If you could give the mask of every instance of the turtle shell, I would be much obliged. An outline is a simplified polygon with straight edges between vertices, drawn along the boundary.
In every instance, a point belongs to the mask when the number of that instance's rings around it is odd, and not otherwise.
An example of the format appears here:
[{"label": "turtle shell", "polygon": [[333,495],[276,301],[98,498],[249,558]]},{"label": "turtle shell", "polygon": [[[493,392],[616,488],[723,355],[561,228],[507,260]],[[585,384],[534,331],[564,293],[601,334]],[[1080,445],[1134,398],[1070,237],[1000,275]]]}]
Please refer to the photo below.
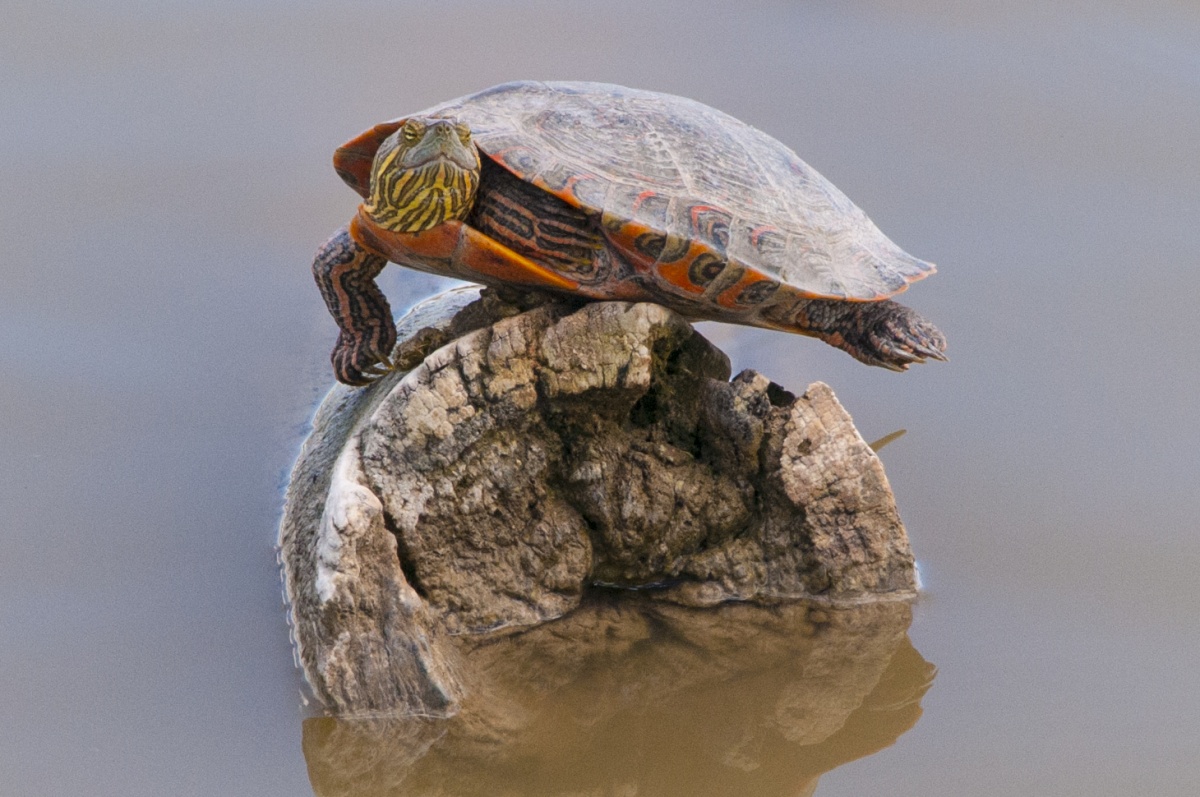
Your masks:
[{"label": "turtle shell", "polygon": [[[838,189],[778,140],[718,110],[685,98],[607,84],[583,82],[511,82],[435,106],[418,115],[454,119],[468,124],[479,149],[523,180],[552,193],[576,208],[598,215],[607,230],[626,230],[615,240],[628,242],[651,260],[696,262],[696,247],[813,297],[868,301],[891,296],[934,271],[934,266],[905,253]],[[390,122],[369,130],[341,151],[344,161],[354,154],[367,155],[400,122]],[[338,171],[361,192],[362,175],[341,165]]]}]

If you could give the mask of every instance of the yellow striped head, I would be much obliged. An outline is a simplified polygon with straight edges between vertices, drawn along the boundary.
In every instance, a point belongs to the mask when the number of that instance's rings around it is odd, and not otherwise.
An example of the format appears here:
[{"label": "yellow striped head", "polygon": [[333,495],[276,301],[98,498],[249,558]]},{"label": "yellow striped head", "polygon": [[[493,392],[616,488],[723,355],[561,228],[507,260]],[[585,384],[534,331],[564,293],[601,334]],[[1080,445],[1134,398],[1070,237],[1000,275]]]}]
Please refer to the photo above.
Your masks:
[{"label": "yellow striped head", "polygon": [[471,208],[478,186],[481,166],[477,149],[472,142],[469,127],[449,120],[417,117],[409,119],[381,144],[374,158],[372,169],[370,195],[365,207],[371,218],[382,227],[395,232],[414,233],[430,229],[448,220],[465,218]]}]

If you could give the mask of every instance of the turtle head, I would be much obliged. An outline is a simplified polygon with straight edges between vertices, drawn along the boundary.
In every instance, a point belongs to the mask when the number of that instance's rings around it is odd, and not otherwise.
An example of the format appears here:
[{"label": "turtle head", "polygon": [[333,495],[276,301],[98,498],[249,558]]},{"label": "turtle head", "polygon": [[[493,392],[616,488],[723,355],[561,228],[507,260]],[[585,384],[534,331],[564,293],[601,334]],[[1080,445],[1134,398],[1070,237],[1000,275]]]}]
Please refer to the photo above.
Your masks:
[{"label": "turtle head", "polygon": [[462,219],[469,213],[478,187],[481,167],[478,151],[472,141],[470,129],[464,124],[444,119],[414,117],[408,119],[381,143],[374,157],[370,180],[370,189],[365,210],[378,225],[395,232],[414,233],[430,229],[448,220]]}]

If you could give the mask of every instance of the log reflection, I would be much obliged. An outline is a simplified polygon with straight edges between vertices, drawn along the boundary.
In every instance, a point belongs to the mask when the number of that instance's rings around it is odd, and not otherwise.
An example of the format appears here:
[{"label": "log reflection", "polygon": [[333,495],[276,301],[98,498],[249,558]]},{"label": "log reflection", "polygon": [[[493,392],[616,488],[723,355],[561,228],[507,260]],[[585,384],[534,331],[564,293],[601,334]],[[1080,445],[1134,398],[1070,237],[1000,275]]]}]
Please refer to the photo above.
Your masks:
[{"label": "log reflection", "polygon": [[460,714],[449,721],[408,718],[341,719],[317,716],[304,722],[303,743],[313,789],[319,797],[405,795],[793,795],[811,793],[821,773],[889,746],[921,717],[920,701],[936,673],[907,640],[912,608],[903,602],[836,609],[792,603],[771,608],[738,603],[708,610],[687,609],[641,597],[599,595],[561,621],[497,638],[460,640],[464,679],[472,688]]}]

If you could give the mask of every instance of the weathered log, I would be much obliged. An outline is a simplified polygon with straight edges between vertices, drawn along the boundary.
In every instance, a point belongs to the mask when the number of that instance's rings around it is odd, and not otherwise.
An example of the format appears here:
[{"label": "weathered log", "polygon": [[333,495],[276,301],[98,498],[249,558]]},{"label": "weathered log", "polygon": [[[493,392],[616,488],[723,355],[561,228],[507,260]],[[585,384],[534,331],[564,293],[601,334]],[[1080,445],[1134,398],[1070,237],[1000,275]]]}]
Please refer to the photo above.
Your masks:
[{"label": "weathered log", "polygon": [[843,603],[912,596],[916,587],[913,558],[882,467],[828,387],[816,382],[799,398],[752,370],[730,379],[729,360],[680,317],[657,305],[614,302],[585,304],[544,303],[462,288],[420,305],[401,321],[396,371],[363,391],[336,387],[321,405],[289,486],[280,549],[300,660],[318,698],[335,712],[453,713],[464,691],[446,635],[477,634],[547,622],[572,611],[593,585],[654,588],[656,597],[690,606],[805,597]]}]

